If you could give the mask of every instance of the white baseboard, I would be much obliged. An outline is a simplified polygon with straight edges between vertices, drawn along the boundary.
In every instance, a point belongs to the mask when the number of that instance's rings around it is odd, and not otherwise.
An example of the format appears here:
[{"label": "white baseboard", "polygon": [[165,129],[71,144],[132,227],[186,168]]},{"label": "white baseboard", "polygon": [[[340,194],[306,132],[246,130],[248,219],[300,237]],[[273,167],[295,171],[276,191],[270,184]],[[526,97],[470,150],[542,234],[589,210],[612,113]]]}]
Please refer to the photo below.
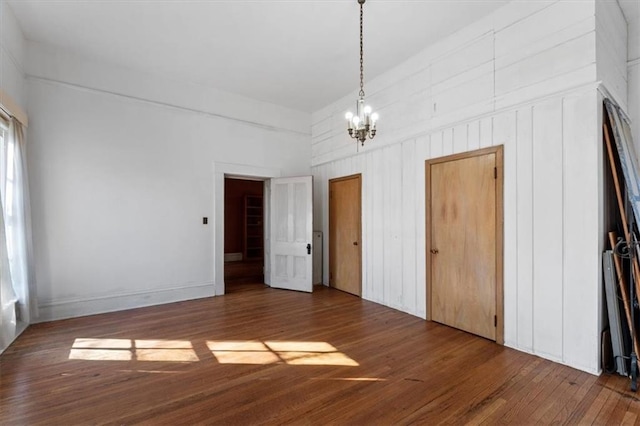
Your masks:
[{"label": "white baseboard", "polygon": [[563,361],[562,358],[544,353],[534,351],[532,348],[524,348],[519,347],[511,342],[505,342],[504,346],[545,359],[550,361],[570,367],[593,375],[598,376],[602,373],[602,369],[599,366],[595,367],[587,367],[583,365],[573,364]]},{"label": "white baseboard", "polygon": [[200,284],[180,287],[158,289],[121,294],[107,295],[75,299],[43,301],[39,303],[39,316],[31,322],[37,323],[84,316],[130,309],[176,302],[215,296],[215,285],[212,281]]}]

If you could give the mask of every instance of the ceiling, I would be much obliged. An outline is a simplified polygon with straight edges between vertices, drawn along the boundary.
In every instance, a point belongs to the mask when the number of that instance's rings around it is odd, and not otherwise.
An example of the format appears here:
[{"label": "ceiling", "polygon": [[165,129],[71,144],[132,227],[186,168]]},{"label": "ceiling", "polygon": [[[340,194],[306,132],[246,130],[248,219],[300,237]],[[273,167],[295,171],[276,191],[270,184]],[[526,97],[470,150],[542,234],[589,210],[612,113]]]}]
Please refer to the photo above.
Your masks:
[{"label": "ceiling", "polygon": [[[145,72],[153,72],[170,77],[221,89],[302,111],[312,112],[356,89],[358,85],[358,32],[359,6],[356,0],[80,0],[9,0],[10,4],[28,40],[57,46],[73,53]],[[386,71],[438,40],[479,19],[505,4],[509,0],[369,0],[364,6],[365,36],[365,81]]]}]

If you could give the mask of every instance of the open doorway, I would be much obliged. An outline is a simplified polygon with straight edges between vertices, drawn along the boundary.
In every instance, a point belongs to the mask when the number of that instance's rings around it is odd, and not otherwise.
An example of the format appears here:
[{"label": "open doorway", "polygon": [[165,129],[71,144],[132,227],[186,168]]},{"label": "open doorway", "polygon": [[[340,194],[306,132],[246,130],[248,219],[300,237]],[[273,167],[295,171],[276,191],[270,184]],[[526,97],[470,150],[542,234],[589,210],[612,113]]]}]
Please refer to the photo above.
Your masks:
[{"label": "open doorway", "polygon": [[263,270],[264,260],[264,182],[260,180],[251,180],[225,177],[224,188],[224,278],[227,287],[226,292],[244,289],[248,286],[264,284],[264,274]]}]

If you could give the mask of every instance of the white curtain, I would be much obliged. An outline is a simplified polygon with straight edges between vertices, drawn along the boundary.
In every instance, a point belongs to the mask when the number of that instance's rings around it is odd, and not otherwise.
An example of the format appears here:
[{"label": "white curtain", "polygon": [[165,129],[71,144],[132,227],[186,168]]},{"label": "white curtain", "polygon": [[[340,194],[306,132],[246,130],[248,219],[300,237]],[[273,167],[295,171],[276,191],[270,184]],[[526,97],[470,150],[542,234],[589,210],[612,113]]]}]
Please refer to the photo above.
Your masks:
[{"label": "white curtain", "polygon": [[2,351],[12,342],[15,337],[16,327],[16,315],[15,306],[17,299],[16,294],[14,290],[10,272],[10,266],[9,262],[3,209],[0,209],[0,305],[1,309],[0,316],[0,351]]},{"label": "white curtain", "polygon": [[30,208],[26,162],[26,149],[23,126],[17,120],[12,119],[0,151],[0,189],[2,204],[2,223],[0,223],[0,275],[2,315],[0,346],[1,351],[15,338],[16,315],[25,322],[30,322],[29,301],[33,296],[33,281]]}]

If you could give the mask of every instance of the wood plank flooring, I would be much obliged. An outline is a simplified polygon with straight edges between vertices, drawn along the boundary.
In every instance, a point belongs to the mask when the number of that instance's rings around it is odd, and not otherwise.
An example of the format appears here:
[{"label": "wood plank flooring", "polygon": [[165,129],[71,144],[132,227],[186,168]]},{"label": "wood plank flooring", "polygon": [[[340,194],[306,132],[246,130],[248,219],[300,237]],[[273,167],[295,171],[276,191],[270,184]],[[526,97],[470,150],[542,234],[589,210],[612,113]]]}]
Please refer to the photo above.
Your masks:
[{"label": "wood plank flooring", "polygon": [[275,290],[258,285],[244,285],[225,296],[33,325],[0,358],[0,425],[145,424],[347,424],[351,425],[424,424],[638,424],[640,409],[639,395],[629,392],[629,380],[618,376],[597,377],[501,346],[463,332],[417,318],[332,289],[320,287],[312,294]]}]

